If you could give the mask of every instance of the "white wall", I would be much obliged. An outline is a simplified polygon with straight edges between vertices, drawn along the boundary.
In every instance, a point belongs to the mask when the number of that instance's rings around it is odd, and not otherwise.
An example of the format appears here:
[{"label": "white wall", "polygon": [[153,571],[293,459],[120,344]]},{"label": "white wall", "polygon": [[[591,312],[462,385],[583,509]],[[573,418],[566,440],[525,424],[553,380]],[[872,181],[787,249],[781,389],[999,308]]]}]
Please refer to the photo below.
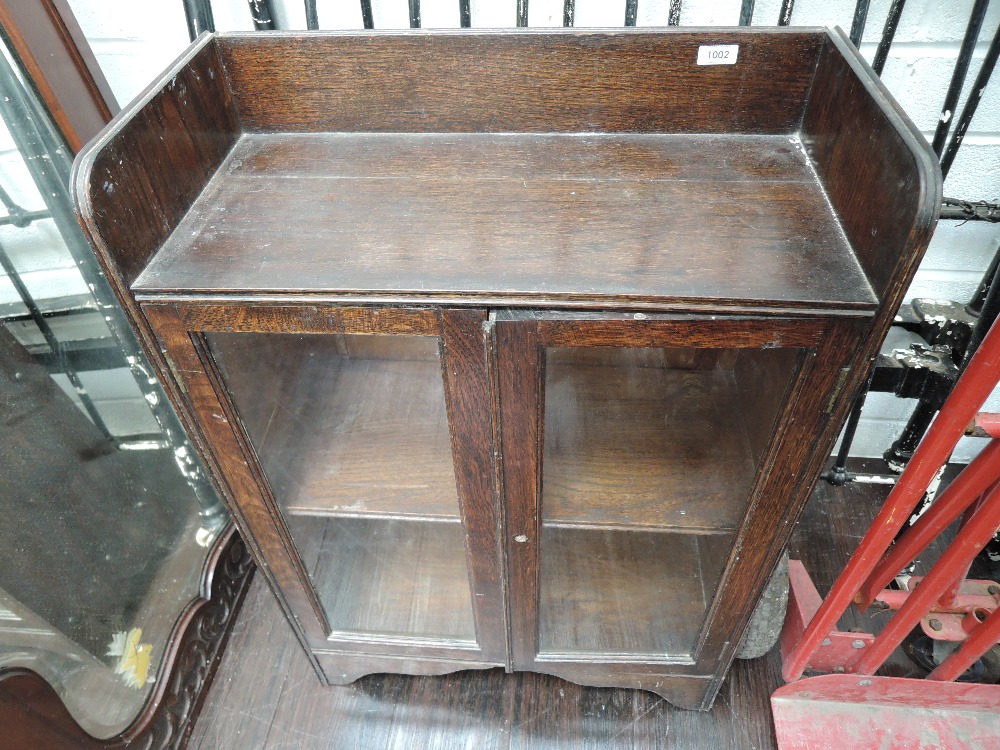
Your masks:
[{"label": "white wall", "polygon": [[[181,0],[69,0],[118,98],[123,104],[131,99],[181,52],[188,42]],[[910,0],[907,4],[882,79],[929,140],[933,132],[973,1]],[[993,225],[946,223],[941,224],[908,295],[968,301],[1000,240],[1000,229]],[[945,185],[945,194],[955,198],[1000,200],[1000,70],[984,98]],[[914,404],[881,394],[871,394],[852,453],[861,456],[879,456],[897,434]],[[855,0],[796,0],[792,25],[837,25],[850,29]],[[738,20],[740,0],[684,0],[681,25],[734,25]],[[624,18],[624,0],[576,0],[576,26],[621,26]],[[361,28],[360,4],[352,0],[317,0],[321,28]],[[473,27],[514,26],[516,0],[472,0]],[[221,30],[252,29],[244,0],[213,0],[216,27]],[[421,5],[424,27],[458,27],[458,0],[423,0]],[[373,0],[376,28],[403,28],[408,25],[407,0]],[[889,0],[872,0],[861,51],[871,60],[885,20]],[[529,0],[530,26],[561,26],[563,0]],[[1000,3],[993,3],[985,22],[965,89],[969,88],[1000,18]],[[669,0],[638,0],[638,26],[666,25]],[[281,28],[305,28],[302,0],[273,0]],[[776,24],[781,0],[756,0],[754,25]],[[976,441],[965,441],[958,456],[966,461],[977,447]],[[990,407],[1000,411],[1000,395],[995,395]]]}]

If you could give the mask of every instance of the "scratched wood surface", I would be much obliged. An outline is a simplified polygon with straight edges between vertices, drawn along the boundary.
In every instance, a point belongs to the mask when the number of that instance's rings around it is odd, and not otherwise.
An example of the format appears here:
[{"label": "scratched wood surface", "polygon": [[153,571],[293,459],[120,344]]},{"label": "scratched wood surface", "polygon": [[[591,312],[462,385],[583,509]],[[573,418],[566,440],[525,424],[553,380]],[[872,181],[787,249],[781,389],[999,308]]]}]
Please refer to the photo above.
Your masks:
[{"label": "scratched wood surface", "polygon": [[739,65],[697,66],[697,48],[707,40],[705,31],[624,29],[610,30],[537,29],[411,31],[381,35],[346,33],[222,34],[217,40],[243,126],[249,131],[530,132],[724,132],[779,133],[791,131],[800,122],[802,105],[811,84],[823,35],[821,28],[711,30],[712,43],[740,43]]},{"label": "scratched wood surface", "polygon": [[[258,578],[243,609],[189,746],[190,750],[263,749],[290,748],[334,750],[340,748],[483,748],[574,747],[614,750],[632,748],[695,750],[771,750],[775,747],[768,696],[780,683],[780,662],[775,652],[755,661],[735,662],[712,709],[706,713],[676,709],[653,694],[634,690],[583,687],[550,676],[527,673],[505,674],[501,671],[464,672],[438,677],[371,675],[345,687],[321,687],[270,593]],[[887,494],[886,487],[857,485],[835,488],[821,482],[814,491],[792,543],[792,556],[803,559],[821,590],[825,592]],[[903,674],[906,661],[897,660],[892,668]]]},{"label": "scratched wood surface", "polygon": [[678,299],[781,306],[872,308],[877,302],[796,139],[788,136],[708,135],[537,135],[513,137],[505,134],[282,134],[245,134],[175,231],[132,286],[136,293],[286,291],[295,290],[379,295],[517,297],[556,301],[600,294],[613,300]]}]

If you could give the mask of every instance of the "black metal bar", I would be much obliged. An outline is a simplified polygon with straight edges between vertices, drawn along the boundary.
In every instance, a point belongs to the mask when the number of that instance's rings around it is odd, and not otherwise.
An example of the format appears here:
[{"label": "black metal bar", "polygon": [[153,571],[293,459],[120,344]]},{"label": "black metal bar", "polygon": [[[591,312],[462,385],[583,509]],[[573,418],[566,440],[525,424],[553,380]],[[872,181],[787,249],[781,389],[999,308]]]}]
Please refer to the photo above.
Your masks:
[{"label": "black metal bar", "polygon": [[636,26],[638,0],[626,0],[625,7],[625,18],[624,25],[627,27],[632,27]]},{"label": "black metal bar", "polygon": [[892,0],[877,50],[871,66],[877,75],[881,76],[891,47],[906,0]]},{"label": "black metal bar", "polygon": [[951,122],[967,73],[989,2],[989,0],[976,0],[972,10],[953,74],[941,111],[932,143],[933,151],[940,156],[949,132]]},{"label": "black metal bar", "polygon": [[316,0],[304,0],[304,4],[306,20],[306,25],[308,30],[319,30],[319,24],[317,11]]},{"label": "black metal bar", "polygon": [[371,0],[360,0],[363,24],[364,28],[369,30],[374,29],[374,20]]},{"label": "black metal bar", "polygon": [[470,0],[459,0],[460,27],[465,28],[471,28],[471,5]]},{"label": "black metal bar", "polygon": [[574,27],[575,7],[575,0],[564,0],[563,15],[563,27]]},{"label": "black metal bar", "polygon": [[943,176],[947,177],[954,160],[967,132],[986,87],[989,83],[1000,54],[1000,25],[998,27],[958,120],[950,141],[941,159],[941,168]]},{"label": "black metal bar", "polygon": [[748,26],[752,24],[753,13],[754,11],[755,0],[742,0],[742,2],[739,19],[739,26]]},{"label": "black metal bar", "polygon": [[192,41],[197,38],[200,34],[207,31],[211,32],[215,30],[214,19],[210,0],[183,0],[184,7],[189,33],[190,40]]},{"label": "black metal bar", "polygon": [[975,292],[969,302],[966,306],[966,310],[970,313],[977,316],[981,315],[986,298],[994,282],[997,272],[1000,267],[1000,247],[998,247],[994,254],[990,264]]},{"label": "black metal bar", "polygon": [[680,19],[682,8],[682,0],[671,0],[668,13],[668,26],[680,26]]},{"label": "black metal bar", "polygon": [[780,26],[788,26],[790,23],[794,5],[794,0],[783,0],[779,11],[778,24]]},{"label": "black metal bar", "polygon": [[409,12],[409,22],[410,28],[417,29],[421,27],[421,23],[420,0],[408,0]]},{"label": "black metal bar", "polygon": [[1000,204],[983,201],[969,201],[944,197],[940,214],[940,218],[944,220],[975,221],[985,221],[993,223],[1000,223]]},{"label": "black metal bar", "polygon": [[822,478],[834,485],[839,486],[846,484],[851,479],[847,471],[846,464],[856,433],[862,411],[874,374],[874,370],[855,400],[845,426],[840,446],[833,465],[830,470],[823,474]]},{"label": "black metal bar", "polygon": [[274,14],[271,0],[248,0],[248,3],[253,23],[256,30],[274,30],[276,27],[274,19]]},{"label": "black metal bar", "polygon": [[868,11],[869,11],[870,0],[858,0],[856,6],[849,37],[856,48],[860,46],[867,20]]},{"label": "black metal bar", "polygon": [[517,0],[516,11],[516,27],[528,27],[528,0]]},{"label": "black metal bar", "polygon": [[936,414],[938,410],[936,406],[925,400],[919,400],[916,406],[899,437],[894,441],[882,457],[893,471],[900,472],[906,465]]},{"label": "black metal bar", "polygon": [[22,302],[27,309],[31,318],[40,331],[52,353],[59,363],[59,371],[66,375],[74,389],[84,409],[98,430],[110,441],[114,438],[69,360],[64,356],[60,343],[37,306],[33,298],[10,259],[4,247],[0,243],[0,266],[15,289]]},{"label": "black metal bar", "polygon": [[[1000,313],[1000,274],[995,273],[995,267],[994,272],[988,282],[988,290],[984,297],[979,317],[972,331],[961,365],[963,370],[977,350],[988,332]],[[990,276],[988,271],[986,276]]]}]

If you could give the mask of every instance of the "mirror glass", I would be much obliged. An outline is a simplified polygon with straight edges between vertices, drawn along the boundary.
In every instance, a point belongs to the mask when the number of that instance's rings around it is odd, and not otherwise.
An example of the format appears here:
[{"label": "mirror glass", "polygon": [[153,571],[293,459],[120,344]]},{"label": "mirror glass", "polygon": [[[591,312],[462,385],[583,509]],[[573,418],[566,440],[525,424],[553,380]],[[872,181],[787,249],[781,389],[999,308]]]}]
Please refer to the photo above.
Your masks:
[{"label": "mirror glass", "polygon": [[32,669],[57,690],[69,711],[87,732],[102,739],[120,733],[137,717],[151,693],[172,631],[180,615],[198,594],[205,560],[228,519],[135,339],[75,219],[67,191],[72,156],[6,46],[0,59],[0,411],[0,667]]}]

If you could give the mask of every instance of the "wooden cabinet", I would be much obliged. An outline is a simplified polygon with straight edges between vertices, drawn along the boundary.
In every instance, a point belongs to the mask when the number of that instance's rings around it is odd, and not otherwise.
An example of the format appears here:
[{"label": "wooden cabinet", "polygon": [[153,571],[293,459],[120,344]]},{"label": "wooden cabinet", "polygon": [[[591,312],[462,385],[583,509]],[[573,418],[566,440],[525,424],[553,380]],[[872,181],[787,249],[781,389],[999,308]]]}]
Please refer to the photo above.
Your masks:
[{"label": "wooden cabinet", "polygon": [[[82,221],[167,382],[256,557],[323,680],[341,684],[373,671],[431,674],[494,666],[552,673],[583,684],[643,687],[681,706],[709,707],[844,417],[930,235],[940,197],[940,178],[928,149],[839,32],[804,31],[624,32],[219,35],[201,40],[80,157],[74,182]],[[735,66],[698,66],[702,44],[738,44]]]}]

